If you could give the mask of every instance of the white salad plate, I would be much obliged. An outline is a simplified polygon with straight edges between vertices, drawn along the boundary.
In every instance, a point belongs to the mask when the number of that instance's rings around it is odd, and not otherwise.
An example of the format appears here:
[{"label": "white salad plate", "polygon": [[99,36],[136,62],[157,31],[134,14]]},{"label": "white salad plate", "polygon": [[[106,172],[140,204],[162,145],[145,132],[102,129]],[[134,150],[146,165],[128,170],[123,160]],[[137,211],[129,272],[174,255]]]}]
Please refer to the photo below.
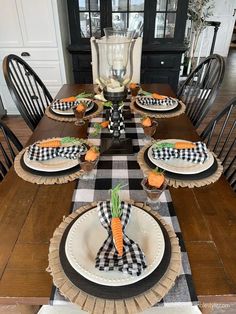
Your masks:
[{"label": "white salad plate", "polygon": [[163,143],[188,142],[188,141],[177,139],[167,139],[156,142],[148,149],[148,157],[150,161],[158,167],[170,172],[180,174],[196,174],[204,171],[208,169],[212,166],[214,162],[214,158],[211,152],[208,149],[208,158],[203,164],[197,163],[193,163],[193,162],[175,158],[172,158],[168,160],[164,160],[156,159],[153,158],[152,149],[155,145],[157,143]]},{"label": "white salad plate", "polygon": [[[74,117],[74,113],[72,108],[65,111],[60,110],[56,109],[55,109],[51,107],[51,110],[55,113],[61,115],[73,115]],[[90,99],[86,98],[80,98],[76,101],[79,102],[84,102],[86,103],[91,102],[87,106],[86,112],[90,111],[94,106],[95,103]]]},{"label": "white salad plate", "polygon": [[150,96],[137,96],[136,99],[136,103],[138,106],[147,110],[156,111],[169,111],[175,109],[178,105],[178,100],[174,98],[171,98],[173,102],[172,105],[161,105],[155,104],[157,105],[146,104],[140,101],[140,100],[144,100],[150,98],[154,98]]},{"label": "white salad plate", "polygon": [[25,165],[34,170],[48,172],[55,172],[60,171],[67,170],[76,166],[80,163],[78,159],[72,159],[60,157],[56,157],[48,160],[42,161],[29,160],[27,153],[27,149],[23,156],[23,160],[25,164]]},{"label": "white salad plate", "polygon": [[147,264],[147,267],[140,276],[133,276],[117,271],[101,271],[95,268],[95,259],[98,252],[108,235],[107,231],[101,224],[98,215],[97,208],[92,209],[80,216],[72,226],[67,236],[65,247],[65,251],[68,261],[75,270],[87,279],[98,284],[110,286],[122,286],[132,284],[141,280],[153,272],[160,263],[164,253],[165,245],[163,233],[157,221],[149,214],[143,210],[137,207],[132,205],[130,219],[126,227],[125,232],[127,236],[138,244],[145,255]]}]

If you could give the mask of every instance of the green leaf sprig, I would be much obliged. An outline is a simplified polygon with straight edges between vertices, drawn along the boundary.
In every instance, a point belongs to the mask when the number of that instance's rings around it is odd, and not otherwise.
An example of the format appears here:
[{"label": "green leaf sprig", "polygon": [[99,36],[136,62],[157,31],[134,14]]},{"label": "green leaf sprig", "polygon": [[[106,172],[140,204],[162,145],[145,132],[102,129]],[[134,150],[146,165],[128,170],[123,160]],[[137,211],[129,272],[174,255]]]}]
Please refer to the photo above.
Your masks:
[{"label": "green leaf sprig", "polygon": [[76,99],[83,98],[93,98],[94,96],[94,94],[92,93],[86,93],[85,91],[81,93],[76,96],[75,95]]},{"label": "green leaf sprig", "polygon": [[164,142],[162,143],[156,143],[155,142],[154,147],[158,149],[169,148],[174,148],[174,145],[176,144]]},{"label": "green leaf sprig", "polygon": [[101,124],[100,124],[96,122],[94,124],[95,131],[93,132],[92,133],[93,136],[97,136],[101,131],[102,127]]},{"label": "green leaf sprig", "polygon": [[114,188],[110,190],[111,196],[111,210],[112,216],[113,218],[120,217],[121,217],[122,213],[121,204],[121,202],[119,194],[121,189],[127,185],[128,184],[121,185],[119,182]]}]

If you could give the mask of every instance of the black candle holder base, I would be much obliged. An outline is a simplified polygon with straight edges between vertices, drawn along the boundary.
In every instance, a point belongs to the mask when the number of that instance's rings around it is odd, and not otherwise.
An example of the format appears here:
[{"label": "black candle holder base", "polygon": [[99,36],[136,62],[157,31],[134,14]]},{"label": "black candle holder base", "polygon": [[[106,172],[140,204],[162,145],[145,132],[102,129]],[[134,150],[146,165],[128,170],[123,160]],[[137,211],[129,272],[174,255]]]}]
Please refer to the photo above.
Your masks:
[{"label": "black candle holder base", "polygon": [[131,155],[133,154],[133,150],[132,139],[128,138],[120,139],[106,138],[108,139],[102,139],[101,146],[101,154],[104,155],[110,156],[113,155]]}]

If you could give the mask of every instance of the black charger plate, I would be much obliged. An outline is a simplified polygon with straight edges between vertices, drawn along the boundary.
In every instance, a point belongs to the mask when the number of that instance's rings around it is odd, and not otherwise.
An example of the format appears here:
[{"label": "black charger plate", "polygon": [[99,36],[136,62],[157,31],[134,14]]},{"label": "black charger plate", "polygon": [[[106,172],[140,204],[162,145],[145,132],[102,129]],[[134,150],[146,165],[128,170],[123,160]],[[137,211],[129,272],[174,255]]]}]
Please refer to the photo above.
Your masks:
[{"label": "black charger plate", "polygon": [[[179,174],[168,171],[159,167],[158,168],[165,171],[165,176],[172,179],[187,180],[199,180],[204,179],[215,173],[218,167],[218,164],[216,159],[214,156],[214,161],[211,167],[204,171],[196,174]],[[144,155],[144,159],[146,163],[151,169],[155,169],[157,166],[149,159],[148,155],[148,151],[150,147],[149,147],[145,150]]]},{"label": "black charger plate", "polygon": [[145,278],[135,283],[129,285],[121,286],[111,286],[101,285],[93,282],[85,278],[81,275],[72,267],[67,258],[65,251],[65,245],[68,234],[72,226],[78,218],[86,212],[83,212],[70,223],[65,230],[60,243],[59,252],[60,261],[64,272],[70,281],[77,287],[83,291],[87,293],[96,297],[108,299],[120,299],[133,297],[142,293],[143,293],[155,285],[162,277],[165,273],[169,265],[171,256],[171,246],[170,239],[166,230],[159,220],[148,212],[157,222],[159,224],[164,236],[165,248],[162,260],[155,270]]}]

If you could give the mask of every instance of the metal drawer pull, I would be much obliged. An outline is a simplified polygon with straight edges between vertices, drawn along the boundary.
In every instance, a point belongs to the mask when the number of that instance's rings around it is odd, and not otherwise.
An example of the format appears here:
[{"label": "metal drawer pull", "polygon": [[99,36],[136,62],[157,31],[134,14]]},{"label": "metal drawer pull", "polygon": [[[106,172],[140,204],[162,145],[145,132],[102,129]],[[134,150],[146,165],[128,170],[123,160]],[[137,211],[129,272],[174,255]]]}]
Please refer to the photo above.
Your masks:
[{"label": "metal drawer pull", "polygon": [[21,55],[23,57],[29,57],[30,55],[30,53],[26,52],[22,52]]},{"label": "metal drawer pull", "polygon": [[163,64],[166,62],[162,61],[159,63]]}]

